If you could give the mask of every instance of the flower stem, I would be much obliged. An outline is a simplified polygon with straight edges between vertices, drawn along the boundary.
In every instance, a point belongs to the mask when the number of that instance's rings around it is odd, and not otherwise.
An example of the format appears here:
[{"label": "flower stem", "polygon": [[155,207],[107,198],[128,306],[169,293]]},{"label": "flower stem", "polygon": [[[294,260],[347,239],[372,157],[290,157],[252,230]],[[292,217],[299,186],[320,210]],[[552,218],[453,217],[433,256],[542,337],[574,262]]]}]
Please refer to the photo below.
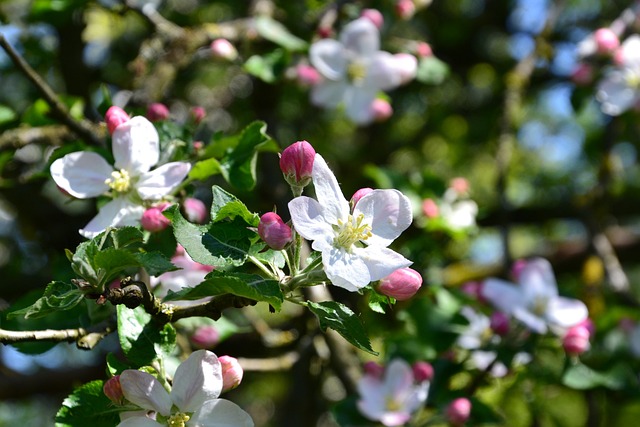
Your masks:
[{"label": "flower stem", "polygon": [[259,260],[254,256],[250,255],[249,254],[248,259],[250,261],[268,276],[271,278],[275,279],[279,279],[278,276],[271,271]]}]

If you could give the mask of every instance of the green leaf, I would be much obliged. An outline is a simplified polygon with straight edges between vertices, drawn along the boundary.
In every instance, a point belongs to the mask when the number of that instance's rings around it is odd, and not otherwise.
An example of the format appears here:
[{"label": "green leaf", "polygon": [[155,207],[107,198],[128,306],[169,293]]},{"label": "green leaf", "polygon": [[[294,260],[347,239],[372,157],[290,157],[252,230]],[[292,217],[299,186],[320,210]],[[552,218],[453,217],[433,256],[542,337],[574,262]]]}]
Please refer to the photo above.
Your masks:
[{"label": "green leaf", "polygon": [[83,385],[73,391],[73,393],[64,400],[61,407],[56,415],[55,422],[55,427],[85,427],[89,425],[93,427],[112,427],[116,425],[120,422],[119,411],[115,409],[113,403],[104,395],[103,390],[104,381],[100,380],[96,380]]},{"label": "green leaf", "polygon": [[[144,235],[142,231],[139,228],[130,226],[125,226],[127,227],[113,228],[104,232],[108,234],[103,247],[108,247],[112,246],[117,249],[130,248],[138,248],[142,246]],[[100,239],[99,235],[96,239]]]},{"label": "green leaf", "polygon": [[14,111],[10,108],[4,105],[0,105],[0,126],[1,126],[16,119],[16,115]]},{"label": "green leaf", "polygon": [[218,186],[212,186],[212,193],[211,218],[212,222],[218,222],[227,219],[233,219],[239,216],[250,226],[257,227],[259,222],[259,216],[255,213],[250,212],[244,203],[230,193]]},{"label": "green leaf", "polygon": [[580,390],[592,389],[601,386],[613,390],[620,390],[624,388],[629,378],[633,378],[634,374],[629,367],[621,363],[616,364],[606,371],[596,371],[585,365],[580,363],[569,367],[565,372],[562,378],[562,383],[568,387]]},{"label": "green leaf", "polygon": [[106,357],[107,368],[107,372],[112,376],[118,375],[122,373],[125,369],[130,369],[132,367],[122,361],[113,353],[108,353]]},{"label": "green leaf", "polygon": [[249,251],[249,254],[259,260],[281,269],[285,266],[285,259],[282,251],[278,251],[270,249],[263,250],[266,248],[266,244],[262,242],[259,242],[253,245],[252,245]]},{"label": "green leaf", "polygon": [[275,43],[291,51],[301,51],[307,49],[307,43],[303,40],[290,33],[286,27],[279,22],[267,16],[259,16],[255,22],[255,28],[259,35],[266,39]]},{"label": "green leaf", "polygon": [[[83,242],[77,247],[75,252],[70,257],[71,266],[76,275],[84,279],[92,285],[97,286],[99,279],[97,270],[93,264],[93,260],[95,256],[99,251],[97,242],[94,239],[86,242]],[[67,251],[67,256],[69,259],[69,254]]]},{"label": "green leaf", "polygon": [[178,270],[178,268],[162,253],[156,251],[152,252],[136,253],[135,257],[140,265],[145,268],[149,275],[154,276],[158,276],[166,272]]},{"label": "green leaf", "polygon": [[384,314],[386,307],[393,304],[395,300],[387,296],[380,294],[373,289],[369,289],[368,296],[368,304],[371,310],[378,313]]},{"label": "green leaf", "polygon": [[223,177],[232,185],[241,190],[250,190],[254,188],[256,183],[256,169],[257,155],[258,151],[278,150],[277,144],[266,134],[267,125],[263,122],[257,121],[250,124],[242,131],[238,145],[229,153],[223,158],[221,164]]},{"label": "green leaf", "polygon": [[169,292],[164,301],[185,300],[193,300],[215,295],[231,294],[243,297],[257,301],[267,302],[279,311],[284,299],[277,280],[266,279],[258,275],[239,273],[229,273],[214,271],[207,275],[204,281],[193,288],[185,288],[178,292]]},{"label": "green leaf", "polygon": [[25,308],[8,313],[8,318],[13,318],[18,316],[22,316],[26,319],[33,318],[38,318],[46,316],[54,312],[68,310],[74,307],[80,303],[85,295],[74,285],[57,281],[49,283],[44,292],[43,296],[31,305]]},{"label": "green leaf", "polygon": [[308,307],[318,318],[322,330],[324,331],[328,328],[334,329],[350,343],[358,348],[374,355],[379,355],[371,347],[370,341],[360,320],[355,313],[346,306],[340,303],[333,301],[328,301],[317,303],[308,300]]},{"label": "green leaf", "polygon": [[210,158],[203,160],[199,161],[194,164],[188,175],[189,179],[198,180],[204,180],[214,175],[221,173],[222,169],[219,161],[215,158]]},{"label": "green leaf", "polygon": [[95,254],[93,264],[97,270],[99,280],[97,284],[100,289],[123,271],[129,268],[139,267],[141,265],[135,255],[126,250],[111,248],[106,248]]},{"label": "green leaf", "polygon": [[287,62],[286,57],[287,57],[286,52],[282,49],[277,49],[272,52],[264,56],[258,55],[254,55],[248,58],[244,65],[244,70],[248,73],[262,80],[267,83],[273,84],[284,71]]},{"label": "green leaf", "polygon": [[123,352],[132,364],[139,366],[149,365],[155,359],[159,356],[164,356],[170,354],[175,346],[176,332],[171,324],[160,325],[155,322],[149,314],[145,312],[143,307],[138,307],[134,309],[130,309],[123,305],[117,305],[117,312],[118,335]]},{"label": "green leaf", "polygon": [[449,74],[449,68],[447,64],[433,56],[422,58],[419,63],[416,78],[420,83],[432,84],[436,85],[442,83]]}]

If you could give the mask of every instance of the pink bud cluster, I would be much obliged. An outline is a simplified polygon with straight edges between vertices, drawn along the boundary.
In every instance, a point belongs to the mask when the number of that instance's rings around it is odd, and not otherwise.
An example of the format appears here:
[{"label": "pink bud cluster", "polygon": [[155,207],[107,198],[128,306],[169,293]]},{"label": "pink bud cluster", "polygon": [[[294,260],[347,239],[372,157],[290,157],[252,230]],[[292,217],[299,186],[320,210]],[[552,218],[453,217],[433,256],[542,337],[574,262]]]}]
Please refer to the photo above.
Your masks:
[{"label": "pink bud cluster", "polygon": [[298,187],[304,187],[311,182],[312,176],[313,165],[316,153],[313,147],[305,140],[296,142],[283,150],[280,159],[280,168],[283,173],[285,179],[291,186]]},{"label": "pink bud cluster", "polygon": [[590,338],[594,331],[593,323],[588,318],[586,321],[569,328],[563,338],[562,343],[564,349],[567,354],[571,356],[577,356],[584,353],[590,349]]}]

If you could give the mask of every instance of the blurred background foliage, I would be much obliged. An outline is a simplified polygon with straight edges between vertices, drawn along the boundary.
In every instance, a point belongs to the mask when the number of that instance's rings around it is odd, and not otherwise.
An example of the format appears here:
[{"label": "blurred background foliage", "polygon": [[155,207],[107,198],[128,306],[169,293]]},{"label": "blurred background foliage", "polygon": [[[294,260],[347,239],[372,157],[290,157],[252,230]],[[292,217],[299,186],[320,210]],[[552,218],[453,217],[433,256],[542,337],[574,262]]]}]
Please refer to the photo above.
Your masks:
[{"label": "blurred background foliage", "polygon": [[[476,380],[461,364],[446,356],[456,336],[450,324],[465,324],[457,313],[467,297],[458,288],[462,283],[491,275],[504,276],[512,259],[541,255],[552,261],[563,294],[579,297],[588,304],[598,332],[586,362],[607,378],[583,385],[559,381],[566,360],[557,342],[540,342],[532,369],[497,380],[480,379],[474,399],[474,418],[487,424],[507,419],[510,426],[632,425],[640,412],[637,361],[625,349],[625,338],[617,328],[621,318],[638,319],[640,181],[637,154],[639,145],[637,111],[612,119],[601,114],[590,86],[576,88],[570,78],[576,63],[576,44],[597,28],[610,24],[630,2],[605,0],[435,0],[406,21],[395,15],[393,1],[217,1],[177,0],[153,1],[162,20],[143,12],[143,0],[1,0],[0,33],[66,102],[74,118],[86,117],[97,125],[110,102],[128,99],[127,110],[143,112],[150,102],[164,102],[178,122],[186,122],[191,106],[203,106],[207,114],[195,137],[208,143],[218,132],[235,133],[254,120],[265,120],[268,132],[283,148],[297,140],[308,139],[333,167],[347,197],[361,187],[399,188],[414,201],[416,222],[395,245],[426,278],[421,296],[384,314],[366,311],[363,299],[332,289],[335,297],[361,309],[375,349],[411,360],[429,359],[438,373],[430,393],[429,408],[440,408]],[[4,307],[33,301],[32,292],[52,280],[73,278],[63,251],[82,242],[78,231],[95,213],[93,202],[62,200],[47,173],[52,146],[63,145],[68,152],[85,146],[59,129],[40,93],[6,55],[0,53],[0,303]],[[335,30],[358,16],[362,7],[377,8],[384,14],[383,49],[411,52],[411,42],[426,41],[446,67],[445,74],[428,83],[414,81],[388,94],[395,113],[388,121],[357,128],[338,110],[321,110],[309,104],[309,89],[296,83],[291,69],[306,58],[306,47],[290,49],[269,39],[247,20],[259,15],[271,16],[297,38],[308,43],[317,38],[319,24],[331,9],[337,11]],[[259,306],[245,316],[229,315],[243,328],[214,351],[239,357],[271,357],[297,349],[299,361],[285,371],[251,372],[229,398],[249,410],[258,426],[333,426],[329,407],[348,397],[348,392],[327,366],[309,320],[295,311],[269,314]],[[108,338],[95,353],[85,354],[63,344],[32,359],[6,345],[0,349],[0,425],[49,425],[58,406],[74,385],[104,376],[104,354],[117,344]],[[440,198],[454,177],[465,177],[470,183],[470,197],[479,204],[478,227],[460,232],[428,228],[420,206],[424,198]],[[263,213],[275,207],[285,216],[289,195],[274,153],[260,155],[258,186],[252,193],[235,192],[252,210]],[[610,274],[593,239],[604,234],[621,262],[630,286],[624,293],[612,291]],[[220,35],[229,38],[239,50],[239,58],[231,62],[213,59],[208,44]],[[265,346],[265,337],[255,332],[255,324],[289,333],[289,339],[277,346]],[[26,145],[16,136],[30,129],[43,129],[43,136]],[[46,324],[19,324],[2,319],[4,329],[45,328]],[[210,195],[211,180],[195,191],[205,201]],[[42,349],[21,347],[23,353],[40,353]],[[529,72],[519,65],[531,63]]]}]

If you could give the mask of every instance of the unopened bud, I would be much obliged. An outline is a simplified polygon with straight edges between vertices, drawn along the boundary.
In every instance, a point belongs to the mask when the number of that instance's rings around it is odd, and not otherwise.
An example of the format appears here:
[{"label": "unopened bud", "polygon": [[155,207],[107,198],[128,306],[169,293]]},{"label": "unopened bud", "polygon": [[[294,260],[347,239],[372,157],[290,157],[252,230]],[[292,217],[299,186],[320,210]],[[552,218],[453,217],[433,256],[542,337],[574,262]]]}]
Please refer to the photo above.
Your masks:
[{"label": "unopened bud", "polygon": [[386,277],[380,280],[377,289],[382,294],[396,299],[400,301],[408,300],[415,295],[422,285],[422,277],[416,270],[406,267],[395,271]]},{"label": "unopened bud", "polygon": [[620,46],[620,42],[618,37],[611,29],[607,28],[600,28],[595,32],[593,36],[596,44],[597,52],[601,54],[608,54],[613,52]]},{"label": "unopened bud", "polygon": [[222,372],[223,382],[222,392],[228,391],[233,389],[237,387],[241,382],[243,377],[243,370],[239,363],[237,359],[230,356],[221,356],[217,358],[221,364],[222,368]]},{"label": "unopened bud", "polygon": [[207,209],[204,203],[200,200],[196,198],[186,198],[182,204],[182,210],[186,219],[192,223],[201,224],[205,224],[207,217]]},{"label": "unopened bud", "polygon": [[422,201],[422,211],[425,216],[432,219],[438,217],[439,215],[439,208],[435,201],[430,198],[428,198]]},{"label": "unopened bud", "polygon": [[292,186],[303,187],[309,184],[312,179],[312,175],[313,165],[316,153],[313,147],[305,140],[296,142],[284,149],[281,155],[279,164],[286,181]]},{"label": "unopened bud", "polygon": [[158,232],[163,230],[167,228],[171,223],[169,219],[162,214],[162,212],[169,204],[163,204],[165,205],[160,205],[149,208],[144,212],[141,218],[141,224],[144,229],[151,232]]},{"label": "unopened bud", "polygon": [[468,420],[470,416],[472,406],[470,400],[466,398],[457,398],[449,404],[446,410],[446,417],[450,424],[454,426],[461,426],[465,424]]},{"label": "unopened bud", "polygon": [[306,64],[298,64],[295,69],[295,76],[298,82],[302,86],[313,86],[319,83],[322,78],[320,74],[313,66]]},{"label": "unopened bud", "polygon": [[232,44],[226,39],[221,38],[215,40],[211,43],[210,48],[212,55],[216,58],[224,59],[230,61],[235,60],[238,56],[238,52],[234,45]]},{"label": "unopened bud", "polygon": [[369,20],[379,29],[381,29],[384,23],[384,18],[381,12],[376,9],[368,8],[361,11],[361,17],[365,18]]},{"label": "unopened bud", "polygon": [[149,120],[153,122],[167,120],[170,114],[167,106],[161,103],[151,103],[147,109],[146,115]]},{"label": "unopened bud", "polygon": [[434,371],[433,366],[429,363],[425,361],[420,361],[415,363],[412,367],[414,378],[416,382],[420,383],[426,381],[431,381],[434,376]]},{"label": "unopened bud", "polygon": [[394,55],[395,63],[395,67],[398,71],[401,78],[401,84],[405,84],[409,82],[415,78],[417,73],[418,66],[418,62],[416,57],[408,53],[399,53]]},{"label": "unopened bud", "polygon": [[584,63],[580,63],[575,69],[571,75],[571,80],[577,85],[584,86],[592,83],[594,76],[594,72],[593,68],[590,64]]},{"label": "unopened bud", "polygon": [[107,111],[105,115],[105,119],[109,133],[113,134],[114,130],[121,124],[130,120],[129,116],[122,108],[115,106],[111,106]]},{"label": "unopened bud", "polygon": [[395,11],[398,17],[404,20],[408,20],[412,18],[416,10],[415,5],[412,0],[398,0],[395,5]]},{"label": "unopened bud", "polygon": [[418,42],[416,46],[415,52],[418,57],[424,58],[428,57],[433,56],[433,52],[431,47],[428,43],[424,42]]},{"label": "unopened bud", "polygon": [[494,312],[490,318],[490,327],[494,333],[500,336],[504,336],[508,334],[510,328],[510,324],[508,316],[504,313],[500,312]]},{"label": "unopened bud", "polygon": [[206,325],[197,328],[195,332],[191,335],[190,339],[193,344],[197,347],[203,349],[210,349],[216,346],[220,340],[220,334],[218,330],[214,326],[210,325]]},{"label": "unopened bud", "polygon": [[527,264],[527,261],[524,259],[519,259],[514,261],[511,268],[511,276],[515,282],[519,282],[522,271],[523,271]]},{"label": "unopened bud", "polygon": [[353,211],[359,200],[366,195],[374,191],[372,188],[365,187],[358,190],[354,193],[350,200],[350,206],[352,211]]},{"label": "unopened bud", "polygon": [[292,231],[290,227],[284,223],[280,216],[274,212],[268,212],[261,216],[258,226],[258,233],[264,242],[271,248],[275,250],[283,250],[292,240]]},{"label": "unopened bud", "polygon": [[205,117],[206,116],[206,112],[204,108],[200,106],[195,106],[191,108],[190,113],[193,120],[195,124],[199,124]]},{"label": "unopened bud", "polygon": [[589,340],[591,335],[588,329],[582,324],[569,328],[563,339],[562,345],[567,354],[574,356],[579,355],[585,352],[590,348],[590,344]]},{"label": "unopened bud", "polygon": [[104,383],[103,388],[103,393],[114,403],[121,406],[124,402],[124,395],[121,386],[120,380],[120,376],[116,375],[111,378]]},{"label": "unopened bud", "polygon": [[383,365],[377,362],[373,361],[368,361],[364,363],[363,368],[365,374],[377,379],[381,379],[384,373],[385,369]]},{"label": "unopened bud", "polygon": [[462,177],[456,177],[451,180],[450,184],[450,188],[452,188],[456,193],[461,194],[459,195],[464,194],[468,192],[470,187],[467,179]]},{"label": "unopened bud", "polygon": [[393,114],[393,109],[390,103],[384,99],[376,98],[372,103],[370,107],[371,111],[371,115],[376,122],[383,122],[389,119]]}]

